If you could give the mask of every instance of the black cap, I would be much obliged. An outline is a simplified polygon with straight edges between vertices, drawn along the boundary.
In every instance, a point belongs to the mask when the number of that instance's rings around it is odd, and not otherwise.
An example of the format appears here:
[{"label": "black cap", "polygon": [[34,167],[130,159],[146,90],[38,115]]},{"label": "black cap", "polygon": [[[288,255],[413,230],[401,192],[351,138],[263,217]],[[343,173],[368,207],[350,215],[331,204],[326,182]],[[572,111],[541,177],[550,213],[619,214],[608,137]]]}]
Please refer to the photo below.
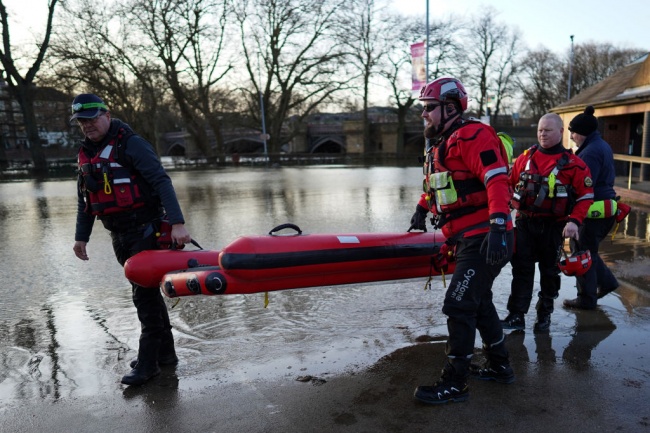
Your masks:
[{"label": "black cap", "polygon": [[95,118],[103,112],[107,112],[108,108],[102,99],[93,94],[80,94],[74,98],[71,108],[72,114],[70,121],[78,118],[89,119]]},{"label": "black cap", "polygon": [[584,136],[588,136],[589,135],[598,129],[598,120],[594,115],[594,111],[595,111],[593,106],[587,106],[582,114],[580,114],[574,117],[569,124],[569,131],[577,133]]}]

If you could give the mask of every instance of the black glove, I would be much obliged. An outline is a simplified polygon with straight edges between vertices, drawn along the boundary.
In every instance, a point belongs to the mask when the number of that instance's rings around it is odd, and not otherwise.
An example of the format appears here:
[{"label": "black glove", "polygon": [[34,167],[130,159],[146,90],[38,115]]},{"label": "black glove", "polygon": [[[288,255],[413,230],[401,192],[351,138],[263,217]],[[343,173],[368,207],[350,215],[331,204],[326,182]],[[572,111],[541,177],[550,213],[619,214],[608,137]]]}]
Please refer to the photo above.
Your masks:
[{"label": "black glove", "polygon": [[514,240],[513,231],[506,229],[506,225],[507,215],[502,213],[490,214],[490,230],[486,236],[479,251],[486,254],[486,263],[492,265],[497,265],[504,264],[509,261],[512,255]]},{"label": "black glove", "polygon": [[407,231],[409,232],[412,230],[421,230],[427,233],[426,222],[426,217],[429,210],[418,204],[416,207],[416,210],[412,217],[410,222],[411,224]]}]

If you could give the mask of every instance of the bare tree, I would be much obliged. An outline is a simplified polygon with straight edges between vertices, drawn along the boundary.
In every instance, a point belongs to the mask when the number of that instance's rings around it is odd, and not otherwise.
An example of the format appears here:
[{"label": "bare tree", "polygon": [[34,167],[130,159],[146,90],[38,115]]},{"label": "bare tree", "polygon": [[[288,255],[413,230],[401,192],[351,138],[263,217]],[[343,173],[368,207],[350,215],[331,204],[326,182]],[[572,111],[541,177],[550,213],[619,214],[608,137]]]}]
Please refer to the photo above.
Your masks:
[{"label": "bare tree", "polygon": [[[500,97],[506,96],[510,90],[510,85],[516,72],[516,57],[519,50],[519,38],[517,30],[510,30],[511,26],[505,25],[496,21],[497,12],[492,7],[482,8],[478,15],[474,18],[470,27],[467,41],[468,51],[467,60],[468,64],[467,77],[466,81],[478,89],[478,113],[479,117],[485,113],[488,103],[488,97],[494,94],[498,103]],[[498,91],[503,95],[495,95]]]},{"label": "bare tree", "polygon": [[[428,79],[431,80],[448,75],[461,77],[466,67],[466,62],[467,52],[460,39],[461,32],[466,30],[467,23],[460,17],[453,15],[447,17],[429,22],[429,75]],[[427,35],[426,28],[426,22],[422,21],[418,25],[419,38],[423,38]]]},{"label": "bare tree", "polygon": [[518,32],[512,32],[508,38],[508,43],[499,53],[499,58],[495,63],[495,67],[493,83],[493,88],[495,95],[495,108],[491,116],[491,124],[496,124],[503,101],[508,98],[514,97],[516,90],[516,79],[519,72],[518,58],[521,52],[520,47],[520,40]]},{"label": "bare tree", "polygon": [[79,23],[71,28],[60,29],[53,36],[51,55],[49,60],[53,74],[45,79],[60,88],[64,87],[68,93],[95,93],[102,97],[115,115],[137,126],[137,132],[156,144],[158,152],[162,153],[164,149],[159,148],[160,108],[164,100],[165,88],[162,71],[150,51],[142,46],[136,29],[128,18],[128,12],[120,9],[120,5],[115,4],[110,8],[96,8],[91,0],[78,0],[64,3],[62,17],[65,21]]},{"label": "bare tree", "polygon": [[[596,84],[647,52],[635,49],[626,49],[618,48],[609,43],[600,43],[588,42],[583,44],[577,44],[574,48],[571,85],[571,95],[576,95],[583,90]],[[562,68],[565,93],[568,86],[568,81],[570,57],[569,52]]]},{"label": "bare tree", "polygon": [[245,0],[238,2],[236,15],[239,22],[243,55],[249,82],[242,88],[248,108],[247,112],[252,121],[251,126],[262,125],[261,101],[265,121],[270,135],[268,145],[271,153],[281,152],[281,146],[290,140],[292,132],[283,127],[290,116],[295,115],[298,122],[315,110],[319,105],[330,101],[336,92],[347,87],[341,72],[343,68],[343,51],[336,45],[334,35],[334,16],[339,7],[344,7],[345,0]]},{"label": "bare tree", "polygon": [[[131,4],[134,18],[164,67],[166,81],[177,104],[188,132],[197,146],[205,156],[211,157],[224,154],[224,147],[218,102],[212,99],[217,86],[233,67],[229,60],[224,60],[224,44],[228,36],[226,27],[231,5],[231,0],[160,0],[148,2],[134,0]],[[210,145],[207,133],[208,128],[213,131],[217,144],[216,155]]]},{"label": "bare tree", "polygon": [[36,57],[24,76],[19,72],[19,67],[13,56],[8,15],[4,2],[0,0],[0,23],[2,27],[3,44],[0,53],[0,61],[4,70],[4,77],[8,85],[9,92],[19,103],[22,113],[32,157],[35,173],[41,175],[47,172],[47,162],[41,144],[34,108],[34,81],[39,71],[48,48],[52,29],[54,13],[58,0],[49,0],[46,27],[42,42],[38,46]]},{"label": "bare tree", "polygon": [[[418,23],[411,23],[410,25],[402,26],[401,31],[396,34],[392,40],[393,44],[392,48],[384,60],[384,65],[380,71],[380,75],[387,81],[391,91],[390,102],[396,106],[396,111],[398,124],[397,129],[397,134],[396,153],[401,154],[404,149],[404,137],[406,129],[406,119],[411,108],[416,101],[411,85],[412,73],[412,62],[410,49],[410,45],[416,42],[420,35]],[[403,17],[397,15],[394,17],[395,29],[399,24],[404,22]]]},{"label": "bare tree", "polygon": [[[522,111],[533,117],[538,118],[566,100],[568,82],[569,58],[564,59],[547,49],[544,48],[528,52],[520,64],[521,75],[517,77],[517,87],[523,96],[522,103]],[[596,84],[637,58],[645,52],[639,50],[623,49],[616,48],[609,44],[598,44],[590,43],[576,46],[573,68],[572,87],[571,94],[575,96],[581,91]]]},{"label": "bare tree", "polygon": [[562,102],[565,98],[566,87],[562,90],[562,63],[556,54],[545,48],[534,51],[530,51],[520,65],[521,70],[521,74],[517,79],[517,85],[523,97],[522,104],[522,112],[527,113],[537,120],[552,108]]},{"label": "bare tree", "polygon": [[[403,17],[396,15],[392,17],[393,23],[393,30],[386,35],[392,44],[391,49],[384,59],[379,73],[388,83],[391,90],[390,102],[396,106],[398,122],[398,134],[397,153],[402,152],[404,144],[404,135],[407,117],[416,101],[417,95],[411,90],[412,64],[410,46],[423,38],[426,33],[426,23],[422,21],[409,22]],[[460,69],[460,61],[463,52],[458,37],[464,21],[452,16],[430,23],[429,36],[429,61],[430,67],[429,76],[430,80],[446,75],[456,75]]]},{"label": "bare tree", "polygon": [[355,73],[351,80],[360,81],[361,96],[363,105],[362,114],[363,145],[366,152],[376,150],[370,138],[369,100],[370,96],[371,79],[381,71],[382,62],[390,50],[393,37],[401,31],[394,20],[390,20],[390,15],[387,11],[387,4],[385,0],[350,0],[339,15],[340,25],[337,37],[340,44],[346,52],[346,56]]}]

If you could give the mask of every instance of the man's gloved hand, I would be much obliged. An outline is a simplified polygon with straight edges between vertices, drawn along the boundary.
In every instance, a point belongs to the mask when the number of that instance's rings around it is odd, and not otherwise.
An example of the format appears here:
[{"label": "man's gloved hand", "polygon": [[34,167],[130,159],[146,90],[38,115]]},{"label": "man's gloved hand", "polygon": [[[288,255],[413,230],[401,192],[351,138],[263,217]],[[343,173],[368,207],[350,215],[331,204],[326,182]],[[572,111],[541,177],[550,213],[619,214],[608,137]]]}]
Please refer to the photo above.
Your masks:
[{"label": "man's gloved hand", "polygon": [[427,233],[426,222],[426,217],[429,210],[418,204],[416,207],[416,210],[412,217],[410,222],[411,224],[407,231],[409,232],[412,230],[421,230]]},{"label": "man's gloved hand", "polygon": [[507,215],[503,213],[495,213],[490,215],[490,230],[486,236],[479,251],[486,254],[486,264],[495,265],[505,264],[511,258],[513,250],[514,238],[512,230],[506,230]]}]

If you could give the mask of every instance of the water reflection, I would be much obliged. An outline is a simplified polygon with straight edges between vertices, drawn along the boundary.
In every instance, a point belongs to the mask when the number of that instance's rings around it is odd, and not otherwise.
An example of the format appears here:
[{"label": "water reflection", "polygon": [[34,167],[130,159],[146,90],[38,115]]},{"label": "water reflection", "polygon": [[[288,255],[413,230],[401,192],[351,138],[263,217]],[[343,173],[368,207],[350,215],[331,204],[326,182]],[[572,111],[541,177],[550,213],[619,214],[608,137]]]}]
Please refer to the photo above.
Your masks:
[{"label": "water reflection", "polygon": [[556,363],[557,359],[555,350],[553,347],[553,341],[551,333],[539,333],[534,335],[535,351],[537,355],[537,362],[542,365],[552,365]]},{"label": "water reflection", "polygon": [[[130,289],[113,255],[108,234],[98,225],[88,246],[90,262],[77,261],[72,252],[76,206],[76,181],[70,180],[0,183],[0,232],[4,233],[0,251],[2,285],[0,300],[0,396],[5,407],[34,399],[51,400],[117,392],[151,406],[152,412],[161,408],[147,389],[126,391],[118,382],[136,351],[139,325],[130,298]],[[170,312],[182,364],[155,381],[152,389],[164,390],[170,406],[181,389],[209,382],[292,374],[305,369],[314,376],[373,362],[425,335],[437,341],[446,335],[446,318],[440,313],[443,288],[441,279],[434,280],[432,291],[423,290],[424,280],[413,280],[306,289],[270,293],[270,307],[264,308],[264,294],[185,298]],[[204,248],[219,249],[241,235],[262,235],[281,223],[293,222],[309,233],[405,232],[421,190],[419,168],[384,167],[368,168],[323,167],[268,169],[238,168],[218,171],[180,172],[171,174],[193,236]],[[507,338],[514,355],[529,362],[529,353],[537,353],[537,364],[556,362],[555,349],[570,358],[608,342],[607,336],[620,333],[620,324],[632,317],[635,324],[650,322],[645,298],[624,287],[605,299],[608,320],[619,327],[591,334],[582,317],[566,318],[559,316],[550,340],[530,334],[511,335]],[[615,272],[647,279],[648,235],[648,214],[634,209],[619,231],[614,242],[604,242],[604,257],[615,265],[624,262]],[[510,269],[506,266],[495,283],[495,303],[503,313],[511,279]]]},{"label": "water reflection", "polygon": [[618,229],[617,236],[621,235],[625,238],[630,237],[642,239],[649,243],[650,239],[650,230],[648,230],[648,226],[650,223],[650,214],[639,209],[633,209],[625,220],[621,223],[622,229]]},{"label": "water reflection", "polygon": [[576,321],[574,332],[570,341],[564,350],[562,357],[565,363],[577,370],[584,370],[589,366],[589,362],[592,356],[592,352],[599,344],[613,333],[616,328],[616,326],[605,312],[598,307],[596,310],[590,311],[575,310]]}]

